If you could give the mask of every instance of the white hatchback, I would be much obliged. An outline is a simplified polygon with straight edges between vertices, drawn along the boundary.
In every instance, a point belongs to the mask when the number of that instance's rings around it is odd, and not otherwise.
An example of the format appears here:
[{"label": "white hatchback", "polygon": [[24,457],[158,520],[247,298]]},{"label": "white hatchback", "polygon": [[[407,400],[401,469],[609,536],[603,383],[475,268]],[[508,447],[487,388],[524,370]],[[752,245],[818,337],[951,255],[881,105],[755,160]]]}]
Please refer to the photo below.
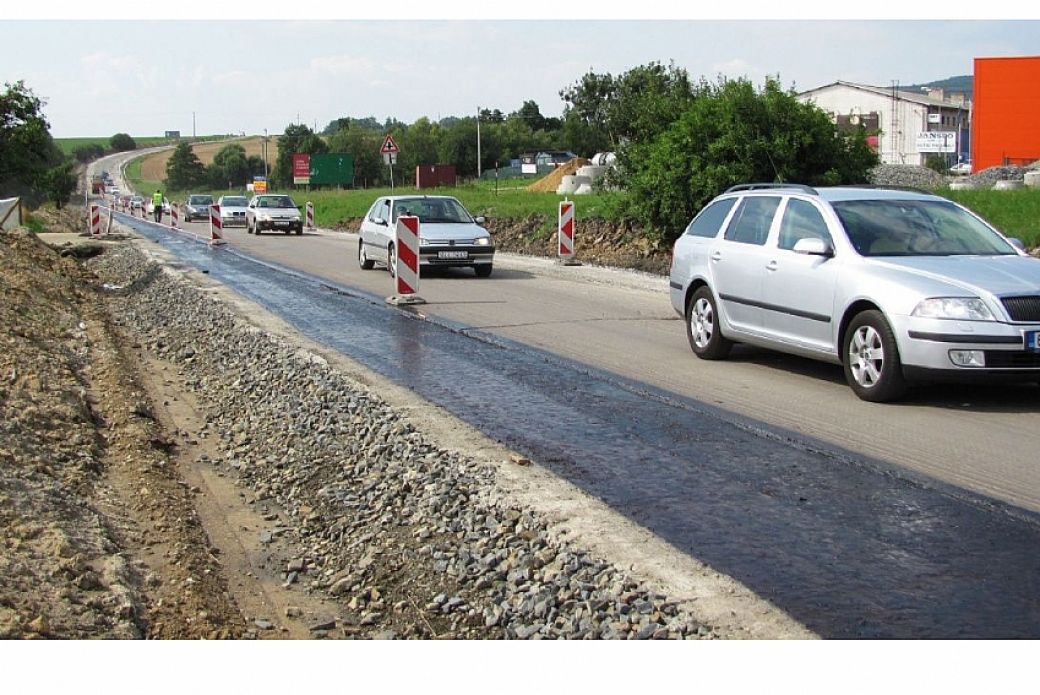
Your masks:
[{"label": "white hatchback", "polygon": [[366,270],[373,268],[376,263],[384,265],[393,275],[396,255],[396,222],[401,215],[419,217],[419,259],[420,269],[435,267],[472,267],[477,277],[488,277],[492,273],[495,248],[490,234],[482,225],[485,221],[483,217],[474,218],[456,198],[448,196],[407,195],[381,197],[374,202],[361,222],[358,255],[360,267]]}]

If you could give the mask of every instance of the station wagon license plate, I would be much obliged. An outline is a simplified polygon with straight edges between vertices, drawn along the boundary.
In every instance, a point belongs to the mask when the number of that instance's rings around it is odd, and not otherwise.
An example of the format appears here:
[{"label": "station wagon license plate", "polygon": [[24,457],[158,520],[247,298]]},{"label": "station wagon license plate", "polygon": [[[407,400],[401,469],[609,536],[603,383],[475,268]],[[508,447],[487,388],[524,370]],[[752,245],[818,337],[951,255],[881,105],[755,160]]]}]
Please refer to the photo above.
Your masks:
[{"label": "station wagon license plate", "polygon": [[468,251],[438,251],[438,259],[451,260],[468,259]]},{"label": "station wagon license plate", "polygon": [[1040,351],[1040,331],[1026,331],[1024,334],[1026,351]]}]

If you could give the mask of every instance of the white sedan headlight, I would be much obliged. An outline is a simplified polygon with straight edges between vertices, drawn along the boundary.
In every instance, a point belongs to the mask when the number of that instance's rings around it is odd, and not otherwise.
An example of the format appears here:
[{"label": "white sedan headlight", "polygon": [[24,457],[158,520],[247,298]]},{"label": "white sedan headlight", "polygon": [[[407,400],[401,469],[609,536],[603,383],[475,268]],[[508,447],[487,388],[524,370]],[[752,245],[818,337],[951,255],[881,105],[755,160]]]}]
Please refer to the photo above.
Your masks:
[{"label": "white sedan headlight", "polygon": [[987,321],[995,321],[994,317],[983,301],[978,298],[939,297],[923,300],[913,310],[912,315],[916,317],[962,320]]},{"label": "white sedan headlight", "polygon": [[490,237],[480,237],[475,240],[475,245],[482,246],[486,246],[490,244]]}]

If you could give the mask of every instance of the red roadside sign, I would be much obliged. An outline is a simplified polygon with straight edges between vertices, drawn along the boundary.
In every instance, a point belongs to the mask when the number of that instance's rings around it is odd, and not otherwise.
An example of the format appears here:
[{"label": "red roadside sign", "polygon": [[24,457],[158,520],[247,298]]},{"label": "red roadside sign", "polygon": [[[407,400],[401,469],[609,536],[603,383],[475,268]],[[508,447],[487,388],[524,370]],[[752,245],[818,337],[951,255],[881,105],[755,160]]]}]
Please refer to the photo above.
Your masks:
[{"label": "red roadside sign", "polygon": [[393,139],[391,134],[387,134],[380,151],[384,154],[395,154],[401,151]]}]

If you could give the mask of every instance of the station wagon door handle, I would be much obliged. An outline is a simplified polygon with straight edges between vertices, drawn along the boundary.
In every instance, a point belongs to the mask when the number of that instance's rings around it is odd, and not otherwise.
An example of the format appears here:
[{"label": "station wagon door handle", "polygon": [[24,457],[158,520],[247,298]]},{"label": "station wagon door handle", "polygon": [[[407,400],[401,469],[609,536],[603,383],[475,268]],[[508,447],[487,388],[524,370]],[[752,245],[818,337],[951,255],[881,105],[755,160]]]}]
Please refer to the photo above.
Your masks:
[{"label": "station wagon door handle", "polygon": [[711,255],[711,260],[713,261],[717,261],[721,260],[722,256],[722,255],[720,251],[716,250]]},{"label": "station wagon door handle", "polygon": [[778,263],[776,260],[772,260],[766,264],[766,269],[769,271],[774,271],[778,270]]}]

